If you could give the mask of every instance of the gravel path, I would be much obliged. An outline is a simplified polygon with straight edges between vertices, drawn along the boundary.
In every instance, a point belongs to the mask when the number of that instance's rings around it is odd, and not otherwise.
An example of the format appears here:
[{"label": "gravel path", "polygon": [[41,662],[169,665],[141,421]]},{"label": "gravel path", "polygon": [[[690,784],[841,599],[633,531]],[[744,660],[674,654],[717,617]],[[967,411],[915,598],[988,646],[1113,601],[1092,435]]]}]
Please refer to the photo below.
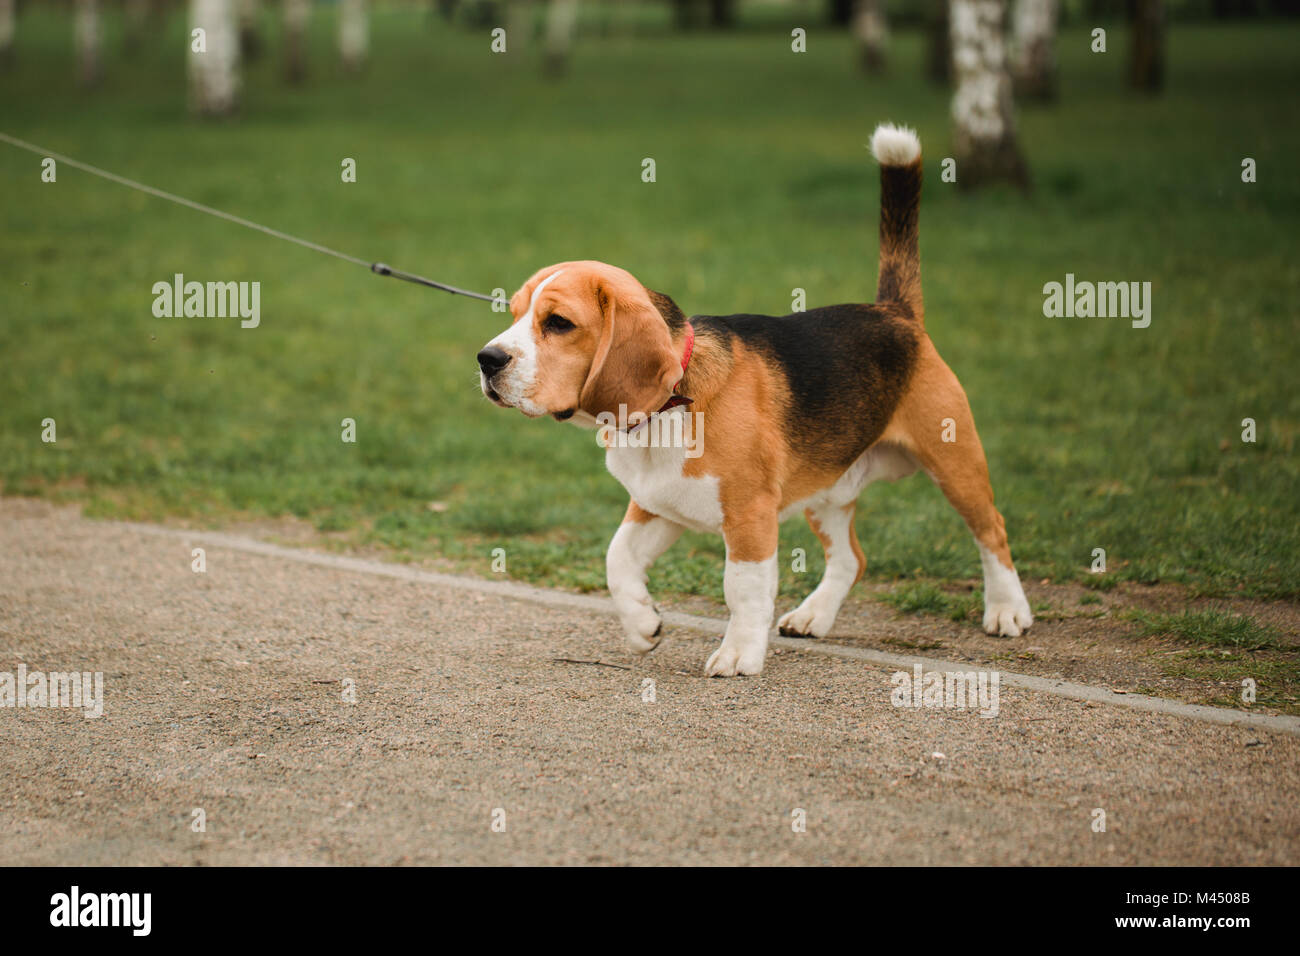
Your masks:
[{"label": "gravel path", "polygon": [[[777,649],[760,678],[724,681],[700,677],[712,643],[680,628],[648,659],[626,657],[612,619],[592,610],[519,601],[449,584],[407,581],[208,546],[206,574],[192,572],[190,542],[78,517],[38,501],[0,500],[0,689],[4,672],[103,672],[103,716],[89,720],[76,708],[0,707],[0,834],[8,862],[23,864],[217,864],[504,863],[771,864],[1293,864],[1300,860],[1300,737],[1259,727],[1226,726],[1004,686],[993,719],[964,708],[895,708],[890,665]],[[806,812],[804,833],[791,826],[797,809]],[[1093,832],[1098,809],[1105,811],[1105,832]]]}]

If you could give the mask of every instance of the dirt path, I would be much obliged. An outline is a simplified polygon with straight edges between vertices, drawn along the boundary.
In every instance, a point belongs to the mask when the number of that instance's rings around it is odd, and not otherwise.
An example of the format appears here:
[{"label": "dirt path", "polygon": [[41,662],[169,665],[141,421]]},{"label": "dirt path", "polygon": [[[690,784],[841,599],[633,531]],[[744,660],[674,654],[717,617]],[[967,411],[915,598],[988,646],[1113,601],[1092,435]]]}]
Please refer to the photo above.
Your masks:
[{"label": "dirt path", "polygon": [[[996,718],[957,708],[893,707],[892,665],[779,649],[760,678],[720,682],[699,676],[713,643],[678,628],[655,654],[638,661],[624,656],[613,620],[586,607],[544,606],[471,589],[308,564],[207,544],[205,574],[191,571],[192,541],[87,520],[38,502],[4,500],[0,505],[0,672],[102,671],[104,716],[87,720],[77,708],[0,708],[0,834],[9,862],[34,864],[435,863],[940,863],[1293,864],[1300,860],[1300,737],[1266,728],[1222,725],[1002,686]],[[794,810],[806,810],[806,833],[791,829]],[[205,814],[206,832],[193,830],[196,808]],[[1093,832],[1098,809],[1105,811],[1106,832]]]}]

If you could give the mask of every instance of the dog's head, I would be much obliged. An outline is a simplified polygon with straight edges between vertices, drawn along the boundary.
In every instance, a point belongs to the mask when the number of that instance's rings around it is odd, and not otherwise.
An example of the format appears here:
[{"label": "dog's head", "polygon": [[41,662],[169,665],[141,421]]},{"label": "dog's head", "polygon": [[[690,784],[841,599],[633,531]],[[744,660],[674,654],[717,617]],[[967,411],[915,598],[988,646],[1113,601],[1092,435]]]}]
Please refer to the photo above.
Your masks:
[{"label": "dog's head", "polygon": [[515,407],[531,418],[549,414],[564,421],[580,413],[579,422],[604,414],[618,415],[623,404],[629,417],[639,413],[645,417],[663,407],[683,373],[666,317],[656,305],[655,298],[670,305],[670,300],[652,293],[625,270],[596,261],[572,261],[549,266],[536,272],[511,298],[512,326],[492,340],[477,355],[483,394],[501,407]]}]

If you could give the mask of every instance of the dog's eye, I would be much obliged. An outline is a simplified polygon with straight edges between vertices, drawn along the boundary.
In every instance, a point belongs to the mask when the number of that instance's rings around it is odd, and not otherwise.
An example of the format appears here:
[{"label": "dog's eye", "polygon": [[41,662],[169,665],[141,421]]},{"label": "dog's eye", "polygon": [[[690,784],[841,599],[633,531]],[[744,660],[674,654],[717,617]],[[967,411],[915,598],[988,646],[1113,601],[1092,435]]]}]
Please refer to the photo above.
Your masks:
[{"label": "dog's eye", "polygon": [[575,328],[575,324],[563,316],[556,314],[552,314],[545,319],[542,324],[543,332],[563,333],[571,330]]}]

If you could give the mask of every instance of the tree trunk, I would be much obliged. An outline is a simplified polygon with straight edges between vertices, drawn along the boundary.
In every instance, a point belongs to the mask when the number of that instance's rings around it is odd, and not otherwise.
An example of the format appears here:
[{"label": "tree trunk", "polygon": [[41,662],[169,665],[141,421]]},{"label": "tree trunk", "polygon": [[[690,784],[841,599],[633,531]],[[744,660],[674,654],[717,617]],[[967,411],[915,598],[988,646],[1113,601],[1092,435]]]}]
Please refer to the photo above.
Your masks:
[{"label": "tree trunk", "polygon": [[700,26],[701,19],[699,15],[702,9],[697,0],[673,0],[673,16],[674,26],[678,29],[693,29]]},{"label": "tree trunk", "polygon": [[849,26],[852,20],[854,0],[830,0],[829,16],[832,24],[836,26]]},{"label": "tree trunk", "polygon": [[124,49],[129,53],[133,53],[140,48],[142,40],[146,35],[149,10],[149,0],[125,0],[123,16],[124,25],[123,40]]},{"label": "tree trunk", "polygon": [[507,0],[505,13],[506,43],[506,56],[512,58],[517,58],[532,41],[534,32],[534,11],[531,0]]},{"label": "tree trunk", "polygon": [[852,26],[859,53],[861,65],[869,73],[882,73],[886,63],[886,50],[888,35],[883,0],[856,0],[854,9]]},{"label": "tree trunk", "polygon": [[196,28],[203,28],[205,35],[205,52],[195,52],[191,46],[188,57],[190,108],[199,115],[218,116],[231,114],[238,107],[239,77],[239,46],[232,0],[190,0],[190,33]]},{"label": "tree trunk", "polygon": [[1163,0],[1135,0],[1133,7],[1133,32],[1129,82],[1132,87],[1141,91],[1156,92],[1163,88],[1164,74],[1163,38],[1164,30]]},{"label": "tree trunk", "polygon": [[368,55],[369,34],[367,5],[366,0],[339,0],[339,36],[341,60],[345,69],[354,72],[361,70],[365,65]]},{"label": "tree trunk", "polygon": [[13,50],[13,42],[15,30],[15,0],[0,0],[0,67],[7,67],[12,64]]},{"label": "tree trunk", "polygon": [[307,29],[311,11],[310,0],[284,0],[284,68],[286,80],[292,84],[299,84],[305,80],[307,71]]},{"label": "tree trunk", "polygon": [[951,0],[951,38],[956,84],[952,105],[957,183],[966,188],[974,188],[991,181],[1004,181],[1028,188],[1028,171],[1018,144],[1015,130],[1011,80],[1008,72],[1004,28],[1006,16],[1005,0]]},{"label": "tree trunk", "polygon": [[735,5],[734,0],[709,0],[709,24],[715,28],[729,28],[735,24]]},{"label": "tree trunk", "polygon": [[549,0],[546,13],[544,70],[553,75],[561,75],[567,70],[579,8],[579,0]]},{"label": "tree trunk", "polygon": [[1055,52],[1058,12],[1058,0],[1017,0],[1014,18],[1014,55],[1013,76],[1017,95],[1039,100],[1054,100],[1056,95],[1057,66]]},{"label": "tree trunk", "polygon": [[261,0],[238,0],[237,16],[240,53],[243,58],[251,61],[260,57],[263,47],[260,30],[261,24]]},{"label": "tree trunk", "polygon": [[929,9],[927,19],[926,75],[932,82],[946,86],[952,82],[952,67],[948,0],[929,0]]},{"label": "tree trunk", "polygon": [[79,83],[86,88],[96,87],[101,79],[101,53],[102,33],[99,15],[98,0],[77,0],[75,10],[74,31],[77,54]]}]

